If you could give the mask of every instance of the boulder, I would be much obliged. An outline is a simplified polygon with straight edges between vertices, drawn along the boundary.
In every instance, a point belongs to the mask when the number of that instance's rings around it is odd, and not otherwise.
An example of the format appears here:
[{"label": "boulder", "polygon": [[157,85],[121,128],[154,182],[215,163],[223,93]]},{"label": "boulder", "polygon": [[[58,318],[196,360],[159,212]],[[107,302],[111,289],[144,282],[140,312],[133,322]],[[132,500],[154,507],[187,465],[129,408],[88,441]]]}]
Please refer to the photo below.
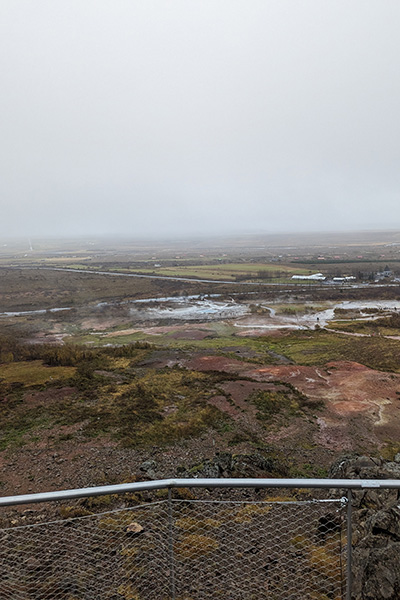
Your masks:
[{"label": "boulder", "polygon": [[146,474],[147,478],[153,480],[157,479],[157,473],[156,475],[157,465],[156,461],[149,459],[151,460],[144,461],[139,467],[140,471]]},{"label": "boulder", "polygon": [[227,452],[217,452],[213,458],[205,460],[188,468],[183,467],[179,468],[178,473],[180,477],[212,478],[275,477],[280,477],[288,476],[288,469],[280,457],[279,458],[274,455],[264,454],[260,452],[252,454],[238,454],[234,455]]}]

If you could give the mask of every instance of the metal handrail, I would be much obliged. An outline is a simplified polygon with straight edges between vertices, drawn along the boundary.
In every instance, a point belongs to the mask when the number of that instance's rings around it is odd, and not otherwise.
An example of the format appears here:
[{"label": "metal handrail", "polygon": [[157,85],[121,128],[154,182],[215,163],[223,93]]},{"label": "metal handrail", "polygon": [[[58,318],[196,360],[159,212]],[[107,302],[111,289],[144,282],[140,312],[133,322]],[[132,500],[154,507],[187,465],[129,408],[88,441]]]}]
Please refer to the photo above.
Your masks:
[{"label": "metal handrail", "polygon": [[326,479],[289,479],[265,478],[261,479],[247,478],[187,478],[183,479],[170,479],[142,482],[135,482],[124,484],[83,488],[31,494],[9,496],[0,498],[0,506],[10,506],[35,503],[50,502],[60,500],[69,500],[78,498],[129,493],[164,489],[181,488],[255,488],[259,489],[276,488],[321,489],[333,489],[362,490],[375,488],[390,489],[400,489],[400,480],[386,479],[378,480]]}]

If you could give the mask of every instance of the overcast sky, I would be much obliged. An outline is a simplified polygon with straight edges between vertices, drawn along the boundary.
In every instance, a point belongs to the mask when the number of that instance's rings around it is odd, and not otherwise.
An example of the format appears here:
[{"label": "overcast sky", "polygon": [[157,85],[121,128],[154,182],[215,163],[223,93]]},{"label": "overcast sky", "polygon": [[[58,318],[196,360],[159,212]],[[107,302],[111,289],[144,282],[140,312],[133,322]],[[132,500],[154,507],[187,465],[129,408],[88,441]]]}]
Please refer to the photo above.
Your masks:
[{"label": "overcast sky", "polygon": [[89,234],[176,235],[242,232],[271,232],[400,228],[400,0],[1,0],[0,9],[0,235],[62,235]]}]

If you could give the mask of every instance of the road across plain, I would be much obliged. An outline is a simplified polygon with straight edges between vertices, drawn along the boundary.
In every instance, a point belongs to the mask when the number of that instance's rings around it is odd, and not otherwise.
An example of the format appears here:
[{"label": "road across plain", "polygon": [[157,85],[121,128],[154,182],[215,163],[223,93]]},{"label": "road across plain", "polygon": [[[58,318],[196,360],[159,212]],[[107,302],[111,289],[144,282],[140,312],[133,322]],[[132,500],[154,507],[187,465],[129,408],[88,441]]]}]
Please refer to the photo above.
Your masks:
[{"label": "road across plain", "polygon": [[[144,274],[120,272],[108,271],[101,271],[85,269],[79,269],[56,267],[30,266],[29,267],[22,266],[13,268],[24,268],[65,272],[69,272],[85,274],[93,274],[109,276],[128,277],[174,281],[194,283],[202,283],[219,284],[243,286],[270,287],[285,287],[297,288],[304,287],[316,289],[317,288],[325,289],[330,284],[318,284],[313,282],[307,283],[303,282],[296,283],[288,282],[284,283],[276,282],[259,282],[222,280],[189,278],[151,274]],[[341,283],[339,287],[353,288],[364,288],[369,287],[369,284],[361,284]],[[374,284],[374,287],[396,287],[396,284],[390,284],[378,285]],[[338,284],[334,286],[339,288]]]}]

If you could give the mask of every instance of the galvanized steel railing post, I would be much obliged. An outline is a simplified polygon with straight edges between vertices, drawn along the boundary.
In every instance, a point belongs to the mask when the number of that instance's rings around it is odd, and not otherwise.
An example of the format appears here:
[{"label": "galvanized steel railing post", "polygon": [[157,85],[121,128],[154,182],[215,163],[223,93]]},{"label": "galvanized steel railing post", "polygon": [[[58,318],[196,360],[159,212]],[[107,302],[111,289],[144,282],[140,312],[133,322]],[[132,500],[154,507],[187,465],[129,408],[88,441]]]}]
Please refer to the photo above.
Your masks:
[{"label": "galvanized steel railing post", "polygon": [[347,571],[346,584],[347,582],[346,591],[346,600],[351,600],[352,596],[352,490],[348,488],[347,493],[347,557]]},{"label": "galvanized steel railing post", "polygon": [[172,491],[171,487],[168,487],[168,548],[169,560],[170,582],[170,588],[171,600],[175,600],[176,597],[175,592],[175,574],[174,559],[173,536],[173,523],[172,500]]},{"label": "galvanized steel railing post", "polygon": [[156,490],[172,488],[245,488],[264,489],[268,488],[335,489],[359,490],[370,489],[400,489],[400,480],[359,480],[337,479],[282,479],[278,478],[256,479],[237,478],[233,479],[200,479],[194,478],[192,479],[172,479],[95,487],[49,492],[4,497],[0,497],[0,506],[12,506],[16,505],[67,500],[95,496],[121,494],[132,492]]}]

